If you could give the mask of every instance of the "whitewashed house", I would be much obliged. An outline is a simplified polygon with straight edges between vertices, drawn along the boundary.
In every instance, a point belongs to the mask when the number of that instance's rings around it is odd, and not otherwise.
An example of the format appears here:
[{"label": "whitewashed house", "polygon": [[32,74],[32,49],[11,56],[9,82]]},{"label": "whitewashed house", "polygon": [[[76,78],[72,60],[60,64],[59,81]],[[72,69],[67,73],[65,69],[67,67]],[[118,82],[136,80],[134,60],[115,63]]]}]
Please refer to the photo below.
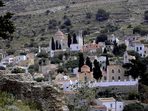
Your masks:
[{"label": "whitewashed house", "polygon": [[111,98],[99,98],[96,100],[97,104],[98,105],[102,105],[106,106],[107,110],[108,111],[123,111],[123,106],[124,108],[123,102],[116,101],[113,97],[109,97]]},{"label": "whitewashed house", "polygon": [[83,41],[82,32],[79,32],[78,36],[77,34],[77,41],[78,43],[77,44],[73,43],[73,40],[72,43],[70,46],[70,51],[80,51],[82,49],[83,45]]},{"label": "whitewashed house", "polygon": [[1,64],[6,65],[8,65],[14,62],[15,60],[14,56],[12,55],[4,57],[1,61]]},{"label": "whitewashed house", "polygon": [[16,63],[27,60],[27,56],[25,55],[19,55],[15,57],[15,63]]}]

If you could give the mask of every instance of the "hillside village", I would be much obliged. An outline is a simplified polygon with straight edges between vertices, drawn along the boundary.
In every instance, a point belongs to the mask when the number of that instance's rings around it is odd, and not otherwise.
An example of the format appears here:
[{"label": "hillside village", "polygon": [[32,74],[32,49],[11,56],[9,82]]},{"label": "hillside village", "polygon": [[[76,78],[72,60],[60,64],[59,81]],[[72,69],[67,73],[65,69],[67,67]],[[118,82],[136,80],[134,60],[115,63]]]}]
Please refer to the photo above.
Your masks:
[{"label": "hillside village", "polygon": [[[49,47],[43,48],[39,46],[37,54],[30,51],[32,49],[22,49],[20,55],[8,55],[3,51],[1,49],[1,56],[2,58],[0,64],[2,74],[17,74],[21,73],[23,75],[30,75],[35,81],[40,82],[44,82],[48,84],[52,84],[58,87],[62,90],[66,97],[70,95],[74,95],[77,88],[76,86],[81,87],[86,81],[88,87],[93,88],[100,88],[96,91],[99,93],[111,89],[111,93],[115,93],[119,96],[126,98],[127,94],[132,93],[139,93],[138,85],[139,87],[139,76],[133,77],[127,73],[129,69],[125,68],[124,65],[132,63],[131,59],[132,60],[136,60],[137,56],[142,57],[147,57],[148,53],[148,49],[147,44],[140,42],[143,41],[147,42],[147,37],[142,37],[138,35],[133,35],[128,37],[124,37],[124,40],[121,40],[113,34],[109,37],[105,39],[99,38],[97,44],[95,40],[89,43],[84,43],[83,37],[81,33],[75,34],[73,36],[64,34],[59,28],[49,43]],[[119,111],[123,111],[124,104],[126,104],[126,102],[116,100],[112,97],[113,98],[98,98],[96,105],[92,106],[92,111],[99,111],[103,109],[109,111],[110,108],[112,111],[116,110]],[[98,76],[95,75],[94,69],[95,67],[99,68]],[[96,66],[94,61],[97,61],[98,67]],[[109,103],[113,104],[113,106],[108,106]],[[119,56],[115,56],[115,54],[120,54]],[[116,108],[121,107],[118,109],[114,109],[116,105]],[[135,52],[137,55],[131,54]],[[82,64],[80,62],[82,58]],[[115,104],[114,101],[118,102]],[[115,48],[118,47],[118,49]]]},{"label": "hillside village", "polygon": [[[125,21],[119,21],[122,25],[119,29],[119,23],[118,25],[114,23],[110,24],[111,15],[103,9],[98,9],[95,20],[101,25],[99,27],[103,24],[104,28],[95,28],[90,30],[86,30],[82,28],[76,29],[71,21],[69,16],[63,15],[64,22],[59,24],[56,23],[53,19],[49,21],[48,28],[49,32],[44,35],[51,35],[45,40],[43,32],[41,38],[38,38],[36,31],[32,31],[34,34],[27,44],[25,44],[26,40],[19,41],[18,33],[24,33],[25,28],[19,32],[18,27],[16,28],[17,32],[12,31],[14,30],[9,31],[10,35],[7,37],[7,32],[4,33],[2,21],[0,25],[0,40],[1,44],[0,49],[0,96],[5,92],[14,96],[16,100],[18,100],[17,104],[21,104],[21,101],[27,101],[35,103],[39,111],[148,111],[148,38],[147,22],[148,18],[148,11],[145,11],[145,17],[140,26],[134,26],[129,23],[126,32],[120,32],[123,27]],[[13,12],[19,12],[12,18],[12,22],[16,18],[19,16],[25,16],[29,13],[36,13],[36,7],[33,12],[20,7],[20,11],[13,8]],[[0,110],[5,111],[5,107],[9,111],[17,109],[17,108],[7,102],[2,105],[0,99]],[[77,1],[70,6],[73,8],[80,4],[90,2],[84,0],[83,2]],[[18,3],[11,7],[10,6],[10,2],[6,2],[6,7],[12,8]],[[23,44],[19,46],[15,45],[16,40]],[[87,13],[86,19],[91,18],[91,14]],[[11,31],[14,33],[14,38],[11,36]],[[57,2],[57,6],[61,6],[58,1]],[[12,17],[7,13],[8,15],[3,17]],[[29,31],[27,36],[31,36]],[[48,13],[57,13],[48,11]],[[26,111],[35,111],[29,109]],[[43,7],[46,9],[48,5]],[[21,25],[19,23],[15,26]],[[19,109],[15,111],[22,111]],[[43,46],[42,41],[45,43]],[[64,1],[60,3],[64,4]],[[66,6],[69,8],[68,6],[71,2]],[[43,11],[42,9],[38,13]],[[10,25],[9,27],[14,27]],[[40,39],[40,42],[37,40]],[[5,10],[5,8],[1,10]]]}]

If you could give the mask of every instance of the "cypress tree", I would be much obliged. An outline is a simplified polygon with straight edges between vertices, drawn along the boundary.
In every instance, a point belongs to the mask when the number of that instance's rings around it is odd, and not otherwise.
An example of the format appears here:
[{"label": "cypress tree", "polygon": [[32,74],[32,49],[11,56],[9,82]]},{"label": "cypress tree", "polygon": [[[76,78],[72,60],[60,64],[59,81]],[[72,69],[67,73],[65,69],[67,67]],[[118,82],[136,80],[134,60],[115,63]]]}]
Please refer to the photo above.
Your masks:
[{"label": "cypress tree", "polygon": [[91,62],[89,57],[87,57],[86,60],[86,66],[87,64],[90,68],[90,71],[92,71],[92,62]]},{"label": "cypress tree", "polygon": [[73,44],[77,44],[78,43],[77,38],[75,32],[73,35]]},{"label": "cypress tree", "polygon": [[117,41],[114,41],[113,54],[115,55],[119,55],[119,48],[117,43],[115,42]]},{"label": "cypress tree", "polygon": [[56,41],[56,49],[59,49],[59,44],[57,40]]},{"label": "cypress tree", "polygon": [[99,62],[96,60],[94,60],[94,64],[93,73],[94,78],[98,81],[100,78],[101,80],[102,75],[102,71],[101,73]]},{"label": "cypress tree", "polygon": [[68,34],[68,44],[67,42],[69,49],[72,42],[71,37],[71,36],[72,35]]},{"label": "cypress tree", "polygon": [[108,49],[104,48],[103,54],[107,54],[107,50]]},{"label": "cypress tree", "polygon": [[62,49],[62,47],[60,43],[59,44],[59,49]]},{"label": "cypress tree", "polygon": [[81,68],[84,64],[84,60],[83,53],[79,53],[79,67],[78,72],[81,72]]},{"label": "cypress tree", "polygon": [[54,50],[56,49],[54,39],[52,36],[51,47],[51,49]]}]

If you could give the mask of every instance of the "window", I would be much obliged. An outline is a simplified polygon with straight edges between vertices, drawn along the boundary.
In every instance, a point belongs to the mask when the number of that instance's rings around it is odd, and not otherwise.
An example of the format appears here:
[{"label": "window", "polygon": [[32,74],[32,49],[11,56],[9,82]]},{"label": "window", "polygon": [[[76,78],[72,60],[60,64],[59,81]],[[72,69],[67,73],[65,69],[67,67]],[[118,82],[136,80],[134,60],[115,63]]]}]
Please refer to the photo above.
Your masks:
[{"label": "window", "polygon": [[118,71],[119,74],[121,72],[119,68]]},{"label": "window", "polygon": [[112,104],[110,104],[111,109],[112,108]]},{"label": "window", "polygon": [[140,50],[142,50],[142,47],[140,47]]},{"label": "window", "polygon": [[122,108],[121,104],[120,107],[121,108]]},{"label": "window", "polygon": [[86,82],[88,80],[87,76],[85,76],[84,79]]},{"label": "window", "polygon": [[137,46],[137,51],[139,51],[138,48]]},{"label": "window", "polygon": [[114,76],[112,76],[112,80],[114,80]]},{"label": "window", "polygon": [[118,76],[118,80],[122,79],[120,78],[122,77]]},{"label": "window", "polygon": [[112,70],[112,73],[114,73],[114,70]]},{"label": "window", "polygon": [[104,78],[105,81],[107,79],[105,75]]}]

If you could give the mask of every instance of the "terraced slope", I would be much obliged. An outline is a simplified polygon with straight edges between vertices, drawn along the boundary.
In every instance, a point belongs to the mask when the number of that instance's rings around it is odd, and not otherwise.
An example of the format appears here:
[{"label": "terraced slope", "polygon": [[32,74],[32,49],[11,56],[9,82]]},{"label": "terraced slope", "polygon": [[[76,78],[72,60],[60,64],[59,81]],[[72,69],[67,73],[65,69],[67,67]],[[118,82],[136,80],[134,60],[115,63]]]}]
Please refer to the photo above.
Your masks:
[{"label": "terraced slope", "polygon": [[[43,43],[47,43],[50,38],[55,31],[55,30],[48,29],[49,20],[53,19],[61,23],[63,23],[63,19],[64,15],[68,16],[72,22],[72,27],[69,28],[72,30],[76,30],[76,31],[81,29],[84,30],[88,30],[92,33],[91,37],[95,36],[94,32],[98,31],[107,24],[110,23],[115,23],[120,26],[122,30],[123,29],[129,25],[129,23],[134,25],[139,23],[143,21],[143,14],[146,9],[148,9],[148,0],[5,0],[6,5],[7,6],[1,9],[0,10],[1,15],[3,12],[10,11],[14,13],[15,15],[13,19],[15,23],[16,27],[16,31],[15,36],[17,37],[17,41],[22,41],[23,39],[23,43],[19,42],[14,44],[17,46],[21,45],[19,43],[22,45],[31,41],[28,41],[32,38],[42,44]],[[105,22],[101,23],[97,22],[95,19],[95,15],[99,7],[111,13],[111,16],[109,20]],[[86,19],[86,15],[87,11],[92,13],[92,18],[90,19]],[[40,38],[44,38],[47,40],[45,41],[40,42]],[[118,30],[117,35],[122,36],[120,32]]]}]

